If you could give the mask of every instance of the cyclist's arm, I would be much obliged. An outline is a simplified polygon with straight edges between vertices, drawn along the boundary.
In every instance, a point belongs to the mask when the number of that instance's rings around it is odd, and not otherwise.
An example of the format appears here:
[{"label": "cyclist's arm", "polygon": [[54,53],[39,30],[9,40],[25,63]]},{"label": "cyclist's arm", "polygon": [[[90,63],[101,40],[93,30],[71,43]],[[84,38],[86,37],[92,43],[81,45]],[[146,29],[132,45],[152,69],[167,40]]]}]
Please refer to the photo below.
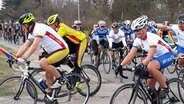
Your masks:
[{"label": "cyclist's arm", "polygon": [[137,52],[137,48],[133,47],[132,48],[128,54],[121,63],[122,66],[126,65],[133,59]]},{"label": "cyclist's arm", "polygon": [[29,49],[28,48],[28,52],[27,50],[26,52],[23,56],[23,58],[27,59],[28,58],[32,55],[39,45],[42,40],[42,37],[36,37],[33,42]]},{"label": "cyclist's arm", "polygon": [[156,47],[150,47],[150,48],[146,57],[142,62],[144,65],[148,65],[148,64],[154,55],[156,51]]},{"label": "cyclist's arm", "polygon": [[17,58],[22,56],[30,46],[31,46],[32,42],[31,40],[26,40],[26,41],[19,49],[16,55]]},{"label": "cyclist's arm", "polygon": [[157,24],[157,26],[159,29],[170,30],[171,30],[171,27],[170,26],[166,26],[161,24]]}]

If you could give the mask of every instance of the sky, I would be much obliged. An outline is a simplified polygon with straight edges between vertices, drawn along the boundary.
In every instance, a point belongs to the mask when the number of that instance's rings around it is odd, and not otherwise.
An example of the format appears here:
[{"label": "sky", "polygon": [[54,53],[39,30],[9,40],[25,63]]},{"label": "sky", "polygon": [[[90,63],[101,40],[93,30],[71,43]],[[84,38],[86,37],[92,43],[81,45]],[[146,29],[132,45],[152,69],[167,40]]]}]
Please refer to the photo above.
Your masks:
[{"label": "sky", "polygon": [[0,0],[0,7],[1,9],[2,1],[2,0]]}]

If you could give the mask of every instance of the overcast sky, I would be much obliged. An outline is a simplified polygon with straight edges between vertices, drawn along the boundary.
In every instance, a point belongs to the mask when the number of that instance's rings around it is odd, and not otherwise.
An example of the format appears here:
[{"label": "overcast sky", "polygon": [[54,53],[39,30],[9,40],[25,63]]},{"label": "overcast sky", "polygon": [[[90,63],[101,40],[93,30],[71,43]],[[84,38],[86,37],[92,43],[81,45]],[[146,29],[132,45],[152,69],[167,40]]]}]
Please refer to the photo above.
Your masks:
[{"label": "overcast sky", "polygon": [[2,0],[0,0],[0,7],[1,9],[2,1]]}]

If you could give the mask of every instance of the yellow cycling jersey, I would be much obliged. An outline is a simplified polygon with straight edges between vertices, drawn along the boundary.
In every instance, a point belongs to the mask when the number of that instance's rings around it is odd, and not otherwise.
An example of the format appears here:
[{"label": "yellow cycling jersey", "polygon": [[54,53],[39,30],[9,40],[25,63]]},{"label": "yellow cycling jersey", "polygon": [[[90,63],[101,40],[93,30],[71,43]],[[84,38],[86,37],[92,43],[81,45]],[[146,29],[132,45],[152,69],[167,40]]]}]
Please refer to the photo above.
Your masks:
[{"label": "yellow cycling jersey", "polygon": [[86,36],[83,32],[75,30],[71,28],[63,23],[60,23],[59,26],[58,32],[57,32],[61,37],[65,37],[64,36],[74,43],[77,44],[79,44],[82,40],[86,38]]},{"label": "yellow cycling jersey", "polygon": [[[167,31],[167,34],[172,42],[173,43],[174,43],[174,39],[172,35],[172,32],[171,31]],[[163,37],[163,32],[160,28],[157,33],[162,39]]]}]

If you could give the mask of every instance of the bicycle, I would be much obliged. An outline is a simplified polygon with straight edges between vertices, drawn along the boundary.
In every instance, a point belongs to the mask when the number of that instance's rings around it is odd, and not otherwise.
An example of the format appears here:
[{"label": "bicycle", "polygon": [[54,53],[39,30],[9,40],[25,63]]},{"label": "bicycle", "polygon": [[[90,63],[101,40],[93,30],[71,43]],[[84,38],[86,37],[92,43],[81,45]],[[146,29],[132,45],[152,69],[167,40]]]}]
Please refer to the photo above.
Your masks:
[{"label": "bicycle", "polygon": [[109,50],[107,47],[107,45],[101,46],[103,45],[99,45],[98,49],[99,47],[99,50],[97,56],[97,62],[95,63],[94,62],[93,58],[94,54],[94,53],[92,50],[91,52],[90,56],[91,54],[91,62],[94,64],[96,64],[95,65],[97,69],[100,65],[101,63],[103,66],[103,68],[106,74],[108,74],[109,73],[111,68],[112,68],[112,60],[110,55]]},{"label": "bicycle", "polygon": [[[110,104],[151,104],[149,103],[156,104],[174,104],[178,103],[179,104],[184,103],[184,100],[182,96],[180,96],[184,94],[184,92],[180,92],[180,91],[184,91],[184,84],[182,84],[181,80],[177,79],[179,78],[174,78],[167,80],[167,83],[169,91],[165,99],[161,99],[158,95],[160,90],[160,88],[155,92],[151,91],[147,86],[146,87],[145,80],[152,77],[148,76],[144,76],[143,73],[148,73],[143,68],[140,72],[140,70],[135,70],[135,68],[124,68],[121,70],[124,70],[134,72],[134,76],[132,81],[134,82],[126,84],[125,84],[119,87],[113,94],[110,101]],[[178,94],[175,93],[178,92]],[[177,90],[180,89],[182,90]]]},{"label": "bicycle", "polygon": [[[102,82],[101,75],[100,73],[93,65],[89,64],[85,64],[81,66],[81,70],[80,75],[85,78],[88,83],[90,90],[89,96],[93,96],[94,95],[100,90]],[[58,68],[62,71],[65,71],[67,73],[71,73],[74,67],[74,61],[76,57],[75,54],[70,54],[70,56],[69,54],[65,60],[66,61],[62,63],[62,65],[66,65],[71,67],[66,67],[65,69],[61,66]],[[39,72],[43,72],[43,70],[38,70],[31,73],[31,74],[35,76],[35,75],[41,73]]]},{"label": "bicycle", "polygon": [[[61,98],[63,98],[62,101],[66,100],[65,102],[68,104],[72,103],[73,104],[75,101],[75,103],[86,104],[89,98],[89,88],[88,83],[84,77],[83,77],[79,74],[75,73],[71,73],[67,74],[63,73],[63,76],[61,80],[62,82],[62,88],[60,87],[56,89],[53,89],[52,94],[53,95],[48,95],[45,89],[42,88],[42,87],[36,78],[32,75],[30,71],[33,70],[35,71],[42,70],[41,68],[31,67],[29,66],[30,62],[27,62],[24,66],[20,66],[16,64],[14,57],[10,54],[8,54],[8,61],[7,61],[12,68],[12,69],[21,73],[21,75],[13,76],[8,78],[4,80],[0,83],[0,102],[4,104],[8,102],[8,104],[11,104],[11,99],[12,101],[12,103],[18,102],[22,102],[22,100],[24,104],[37,104],[38,100],[39,102],[38,96],[44,96],[43,98],[44,103],[49,104],[58,104],[56,100],[56,99]],[[38,88],[41,93],[38,94],[37,92]],[[77,78],[79,80],[73,79],[77,77]]]}]

